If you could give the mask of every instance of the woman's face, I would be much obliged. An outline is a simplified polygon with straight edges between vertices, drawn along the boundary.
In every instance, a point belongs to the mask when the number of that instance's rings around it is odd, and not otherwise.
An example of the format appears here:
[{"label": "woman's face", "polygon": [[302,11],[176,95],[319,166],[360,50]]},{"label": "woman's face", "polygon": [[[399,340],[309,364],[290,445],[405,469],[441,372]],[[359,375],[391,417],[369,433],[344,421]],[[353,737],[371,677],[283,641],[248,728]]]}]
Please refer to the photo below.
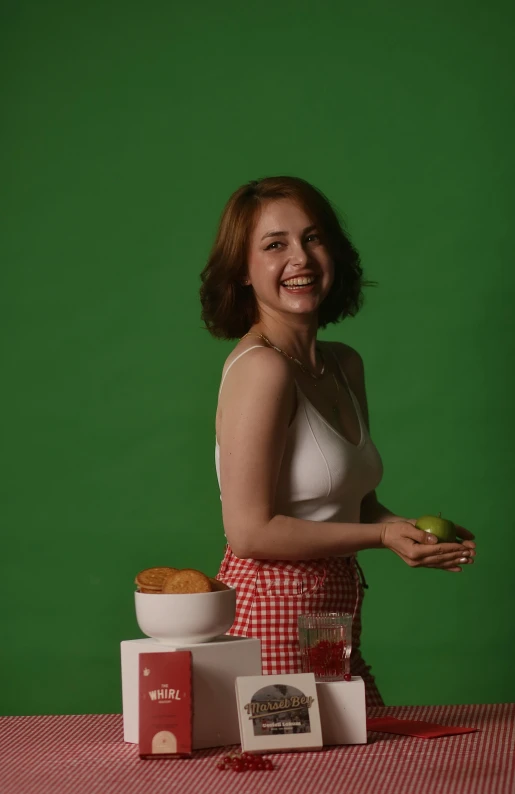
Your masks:
[{"label": "woman's face", "polygon": [[261,315],[268,311],[284,313],[309,314],[316,312],[332,286],[334,275],[333,263],[313,221],[298,204],[288,199],[268,201],[263,207],[255,225],[250,241],[248,263],[248,279],[254,291]]}]

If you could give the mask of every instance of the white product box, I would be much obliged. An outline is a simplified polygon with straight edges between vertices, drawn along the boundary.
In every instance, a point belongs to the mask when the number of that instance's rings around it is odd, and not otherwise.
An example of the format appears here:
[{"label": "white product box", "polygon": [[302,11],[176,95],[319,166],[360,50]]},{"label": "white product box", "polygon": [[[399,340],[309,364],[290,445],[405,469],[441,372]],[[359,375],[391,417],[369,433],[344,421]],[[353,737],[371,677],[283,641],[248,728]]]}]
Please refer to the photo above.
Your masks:
[{"label": "white product box", "polygon": [[122,687],[124,741],[137,744],[139,740],[139,706],[138,693],[139,671],[139,653],[144,652],[169,652],[175,650],[190,650],[192,655],[193,683],[193,750],[241,743],[234,680],[239,676],[261,675],[261,651],[259,639],[236,637],[224,635],[211,642],[191,645],[175,648],[150,638],[122,641],[121,648]]},{"label": "white product box", "polygon": [[321,682],[316,683],[317,690],[323,741],[324,746],[329,745],[358,744],[367,743],[365,692],[363,678],[353,676],[351,681]]},{"label": "white product box", "polygon": [[242,751],[255,753],[300,750],[316,750],[322,748],[323,743],[317,691],[314,674],[277,674],[240,677],[236,678],[236,686],[240,723]]}]

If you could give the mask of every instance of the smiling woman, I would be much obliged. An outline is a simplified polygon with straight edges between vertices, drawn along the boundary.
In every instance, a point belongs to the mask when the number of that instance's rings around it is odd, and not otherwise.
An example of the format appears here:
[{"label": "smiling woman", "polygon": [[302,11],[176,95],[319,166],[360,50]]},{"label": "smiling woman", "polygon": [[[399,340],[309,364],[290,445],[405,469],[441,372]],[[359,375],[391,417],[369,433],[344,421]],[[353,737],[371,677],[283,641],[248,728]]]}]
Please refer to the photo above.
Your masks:
[{"label": "smiling woman", "polygon": [[[263,220],[262,213],[273,206],[302,208],[307,225],[301,231],[303,244],[311,250],[321,245],[321,235],[333,266],[334,278],[331,289],[319,313],[318,323],[321,327],[357,313],[362,303],[362,287],[370,283],[363,281],[359,255],[339,223],[337,215],[325,197],[305,180],[291,177],[273,177],[244,185],[231,196],[224,210],[215,242],[207,265],[202,274],[201,300],[203,321],[214,336],[226,339],[240,339],[258,319],[258,303],[254,291],[246,289],[249,285],[249,244],[252,236],[253,261],[273,262],[275,254],[288,249],[295,240],[288,240],[289,232],[280,222],[283,218],[273,213]],[[253,227],[260,216],[259,231]],[[290,218],[284,217],[284,223],[288,223]],[[291,276],[301,275],[297,270]]]},{"label": "smiling woman", "polygon": [[436,544],[437,538],[415,527],[415,520],[397,516],[377,501],[375,490],[382,477],[382,461],[370,436],[363,363],[358,353],[346,344],[316,341],[318,329],[356,313],[362,304],[363,275],[358,254],[343,229],[329,201],[312,185],[295,177],[275,177],[249,183],[235,192],[225,207],[212,253],[202,276],[201,297],[204,323],[215,337],[240,339],[224,365],[218,401],[215,456],[227,545],[218,578],[237,588],[237,616],[230,633],[261,638],[263,673],[288,673],[302,670],[296,620],[308,612],[347,612],[353,616],[352,674],[364,677],[368,706],[383,703],[373,678],[360,653],[361,609],[366,584],[356,554],[371,547],[391,550],[412,567],[439,568],[456,573],[475,556],[472,534],[458,526],[458,542]]}]

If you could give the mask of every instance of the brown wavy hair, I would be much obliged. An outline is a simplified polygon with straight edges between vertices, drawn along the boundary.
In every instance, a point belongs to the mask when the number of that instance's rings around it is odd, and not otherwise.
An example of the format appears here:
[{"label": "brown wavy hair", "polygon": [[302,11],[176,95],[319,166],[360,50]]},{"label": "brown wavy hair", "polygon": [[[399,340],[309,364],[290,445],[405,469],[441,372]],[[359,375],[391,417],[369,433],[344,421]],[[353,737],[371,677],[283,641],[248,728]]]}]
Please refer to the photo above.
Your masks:
[{"label": "brown wavy hair", "polygon": [[364,281],[360,258],[330,202],[320,190],[301,178],[287,176],[265,178],[245,184],[232,194],[223,210],[216,238],[207,263],[201,274],[200,296],[203,322],[213,336],[223,339],[240,339],[259,318],[258,308],[252,287],[242,285],[246,277],[249,243],[258,212],[264,203],[271,200],[288,199],[295,201],[312,218],[334,264],[334,281],[330,291],[320,306],[318,316],[318,325],[323,328],[348,316],[355,316],[363,304],[363,287],[374,283]]}]

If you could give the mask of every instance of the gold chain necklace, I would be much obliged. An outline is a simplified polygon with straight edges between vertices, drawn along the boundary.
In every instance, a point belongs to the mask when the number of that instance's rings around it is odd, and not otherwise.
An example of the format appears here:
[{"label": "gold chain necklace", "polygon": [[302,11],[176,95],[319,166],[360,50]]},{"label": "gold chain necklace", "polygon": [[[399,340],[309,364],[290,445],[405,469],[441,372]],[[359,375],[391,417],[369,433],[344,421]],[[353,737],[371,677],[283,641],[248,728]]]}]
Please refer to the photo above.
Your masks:
[{"label": "gold chain necklace", "polygon": [[[319,354],[322,359],[322,369],[319,375],[315,374],[298,359],[292,356],[271,342],[265,335],[254,332],[247,332],[242,338],[252,335],[260,338],[264,341],[266,345],[275,350],[298,365],[303,371],[316,381],[320,380],[325,375],[325,363],[320,349],[318,349]],[[339,387],[338,380],[334,372],[331,369],[331,373],[336,389],[336,398],[331,407],[331,410],[334,424],[337,430],[343,435],[342,423],[341,422],[339,404]]]},{"label": "gold chain necklace", "polygon": [[318,374],[314,373],[299,360],[272,343],[265,335],[254,332],[249,332],[241,338],[244,338],[250,335],[256,336],[260,338],[270,347],[297,364],[305,373],[315,380],[319,380],[325,375],[325,363],[319,347],[317,349],[322,360],[322,371]]}]

